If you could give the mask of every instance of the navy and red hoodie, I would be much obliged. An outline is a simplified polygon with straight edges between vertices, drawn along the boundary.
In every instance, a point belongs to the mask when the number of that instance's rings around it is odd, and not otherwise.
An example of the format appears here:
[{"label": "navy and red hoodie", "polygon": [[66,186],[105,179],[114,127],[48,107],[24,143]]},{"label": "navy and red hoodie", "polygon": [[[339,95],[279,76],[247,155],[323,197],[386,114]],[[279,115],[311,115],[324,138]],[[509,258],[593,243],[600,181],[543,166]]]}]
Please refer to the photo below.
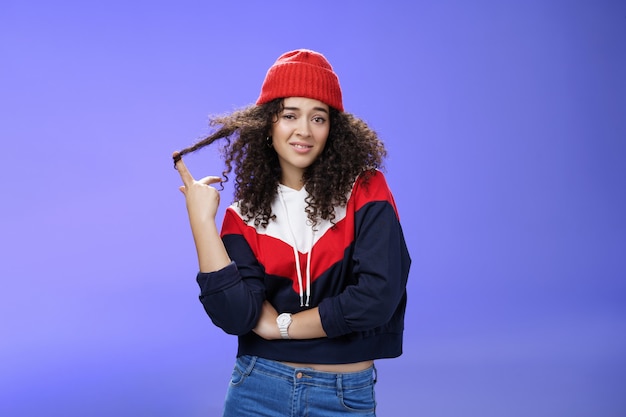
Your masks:
[{"label": "navy and red hoodie", "polygon": [[[213,322],[227,333],[238,335],[238,355],[253,355],[273,360],[304,363],[341,364],[401,356],[405,311],[407,299],[406,287],[411,260],[405,242],[393,196],[381,171],[373,171],[365,182],[362,175],[356,180],[345,207],[337,208],[334,222],[323,221],[313,228],[306,221],[305,204],[306,190],[296,191],[280,185],[271,211],[277,216],[266,228],[256,227],[241,216],[236,203],[227,209],[222,227],[221,236],[232,263],[219,271],[197,274],[197,281],[200,287],[200,301]],[[327,337],[303,340],[264,340],[252,331],[260,316],[262,304],[266,299],[280,312],[296,313],[309,308],[319,307],[320,318]]]}]

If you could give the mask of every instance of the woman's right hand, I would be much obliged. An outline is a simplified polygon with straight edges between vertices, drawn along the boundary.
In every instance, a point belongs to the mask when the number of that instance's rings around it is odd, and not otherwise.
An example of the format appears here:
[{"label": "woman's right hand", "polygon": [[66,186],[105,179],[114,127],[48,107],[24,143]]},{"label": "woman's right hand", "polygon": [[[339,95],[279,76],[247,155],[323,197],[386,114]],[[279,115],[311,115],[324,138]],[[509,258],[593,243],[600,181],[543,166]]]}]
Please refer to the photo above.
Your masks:
[{"label": "woman's right hand", "polygon": [[[188,213],[193,226],[197,222],[203,223],[209,221],[215,221],[215,217],[219,206],[220,198],[219,191],[209,185],[221,182],[221,178],[216,176],[208,176],[196,181],[189,171],[181,158],[176,162],[175,166],[179,173],[183,183],[179,188],[185,196]],[[179,152],[174,152],[173,156],[176,157]]]},{"label": "woman's right hand", "polygon": [[179,189],[185,196],[190,223],[197,251],[200,272],[210,272],[222,269],[231,262],[217,229],[215,219],[220,199],[220,193],[210,185],[221,181],[220,177],[209,176],[196,181],[191,174],[177,152],[174,152],[174,158],[178,159],[175,165],[184,184]]}]

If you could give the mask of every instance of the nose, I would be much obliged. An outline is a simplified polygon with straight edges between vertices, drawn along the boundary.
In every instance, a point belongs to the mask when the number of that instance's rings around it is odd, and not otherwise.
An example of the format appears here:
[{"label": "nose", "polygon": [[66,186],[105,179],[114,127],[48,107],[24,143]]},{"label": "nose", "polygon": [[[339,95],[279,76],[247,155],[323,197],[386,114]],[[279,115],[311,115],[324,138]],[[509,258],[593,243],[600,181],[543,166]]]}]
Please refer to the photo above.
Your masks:
[{"label": "nose", "polygon": [[298,136],[303,137],[309,137],[311,134],[310,130],[309,121],[305,118],[301,118],[297,126],[296,133]]}]

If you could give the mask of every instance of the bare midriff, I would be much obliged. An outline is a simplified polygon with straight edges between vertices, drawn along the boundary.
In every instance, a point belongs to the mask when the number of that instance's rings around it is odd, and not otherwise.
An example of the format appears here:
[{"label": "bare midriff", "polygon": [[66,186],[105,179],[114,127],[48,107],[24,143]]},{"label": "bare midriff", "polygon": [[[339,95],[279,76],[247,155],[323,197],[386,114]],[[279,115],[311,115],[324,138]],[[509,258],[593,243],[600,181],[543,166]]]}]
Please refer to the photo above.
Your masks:
[{"label": "bare midriff", "polygon": [[291,367],[298,368],[308,368],[323,372],[340,373],[346,373],[357,372],[365,370],[373,366],[374,361],[364,361],[362,362],[351,363],[345,364],[315,364],[305,363],[283,362],[282,363]]}]

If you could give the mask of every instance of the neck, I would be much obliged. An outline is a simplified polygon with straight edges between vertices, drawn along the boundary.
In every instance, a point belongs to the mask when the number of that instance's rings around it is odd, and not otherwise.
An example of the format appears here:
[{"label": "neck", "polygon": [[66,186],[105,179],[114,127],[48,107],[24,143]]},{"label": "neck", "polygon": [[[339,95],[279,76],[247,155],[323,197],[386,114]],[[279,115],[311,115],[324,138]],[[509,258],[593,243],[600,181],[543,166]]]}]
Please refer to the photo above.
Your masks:
[{"label": "neck", "polygon": [[300,190],[303,186],[302,175],[294,175],[286,176],[288,175],[283,175],[281,179],[280,183],[285,186],[296,190]]}]

